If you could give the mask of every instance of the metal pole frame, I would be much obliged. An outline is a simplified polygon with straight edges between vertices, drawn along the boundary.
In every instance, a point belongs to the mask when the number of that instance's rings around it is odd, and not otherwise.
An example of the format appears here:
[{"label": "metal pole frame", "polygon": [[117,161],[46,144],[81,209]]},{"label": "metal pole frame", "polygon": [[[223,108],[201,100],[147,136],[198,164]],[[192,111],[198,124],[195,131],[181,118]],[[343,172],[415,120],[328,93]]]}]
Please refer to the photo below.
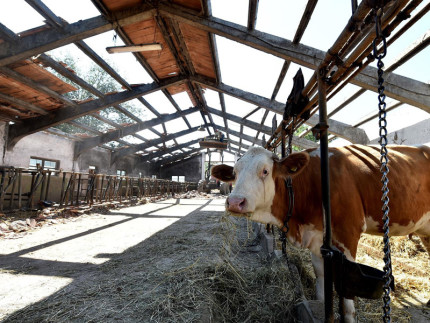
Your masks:
[{"label": "metal pole frame", "polygon": [[328,136],[327,111],[326,90],[327,86],[326,77],[326,69],[318,69],[318,81],[319,119],[321,163],[321,190],[322,196],[324,233],[323,246],[321,247],[321,251],[324,261],[324,293],[325,315],[325,322],[334,322],[333,305],[333,293],[332,248],[331,216],[330,195],[330,182],[328,148]]}]

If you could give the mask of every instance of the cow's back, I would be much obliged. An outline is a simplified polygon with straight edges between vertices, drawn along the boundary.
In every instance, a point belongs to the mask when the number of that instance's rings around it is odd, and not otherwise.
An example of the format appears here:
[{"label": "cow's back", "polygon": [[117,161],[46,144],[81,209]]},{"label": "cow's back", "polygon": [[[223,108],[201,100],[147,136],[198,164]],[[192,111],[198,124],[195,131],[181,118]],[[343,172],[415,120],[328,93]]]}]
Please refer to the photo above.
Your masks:
[{"label": "cow's back", "polygon": [[[352,145],[344,147],[330,149],[330,168],[333,220],[339,222],[349,222],[357,224],[361,220],[363,231],[373,234],[382,234],[382,189],[380,166],[380,154],[379,147],[371,146]],[[427,171],[430,167],[430,148],[425,146],[416,147],[400,146],[388,146],[389,168],[389,179],[390,235],[404,235],[421,230],[425,230],[424,234],[430,231],[430,178]],[[364,215],[365,223],[362,223]]]}]

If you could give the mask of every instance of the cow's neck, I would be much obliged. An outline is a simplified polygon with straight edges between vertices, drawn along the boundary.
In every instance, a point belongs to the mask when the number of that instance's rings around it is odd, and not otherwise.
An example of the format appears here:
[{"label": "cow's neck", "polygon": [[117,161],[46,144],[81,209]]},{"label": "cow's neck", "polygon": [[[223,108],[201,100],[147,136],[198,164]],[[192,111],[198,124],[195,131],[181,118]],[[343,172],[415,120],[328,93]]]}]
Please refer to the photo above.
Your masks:
[{"label": "cow's neck", "polygon": [[[316,183],[312,182],[311,178],[319,178],[319,176],[310,177],[311,174],[304,172],[293,179],[293,188],[295,197],[292,215],[288,223],[289,230],[288,235],[289,240],[299,246],[310,249],[318,253],[321,245],[322,233],[322,224],[321,217],[317,215],[322,213],[321,208],[315,201],[320,201],[320,182]],[[287,217],[289,205],[289,194],[283,178],[276,178],[275,181],[276,192],[272,206],[272,212],[273,216],[279,219],[284,223]]]}]

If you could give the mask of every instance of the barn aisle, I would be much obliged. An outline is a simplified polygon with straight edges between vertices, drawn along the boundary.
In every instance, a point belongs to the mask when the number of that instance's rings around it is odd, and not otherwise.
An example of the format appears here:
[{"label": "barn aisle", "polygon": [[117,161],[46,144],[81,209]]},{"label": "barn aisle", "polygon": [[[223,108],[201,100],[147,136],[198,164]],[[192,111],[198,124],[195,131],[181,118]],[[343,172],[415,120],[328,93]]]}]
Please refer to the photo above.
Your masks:
[{"label": "barn aisle", "polygon": [[274,302],[258,313],[257,302],[270,301],[272,292],[271,288],[247,304],[243,302],[250,293],[254,294],[276,269],[264,266],[257,270],[265,260],[258,254],[260,246],[243,247],[251,242],[252,237],[248,234],[246,221],[225,220],[222,216],[224,208],[224,198],[207,198],[203,199],[173,199],[110,211],[106,214],[92,214],[69,223],[46,226],[19,239],[0,241],[1,262],[0,278],[3,283],[0,292],[0,317],[4,322],[47,321],[51,322],[90,321],[98,322],[119,320],[124,322],[149,321],[175,322],[179,320],[192,321],[228,320],[235,319],[243,320],[249,317],[274,318],[288,315],[292,308],[286,304],[294,301],[291,295],[292,286],[285,274],[286,266],[278,265],[284,274],[274,281],[287,295],[284,309]]},{"label": "barn aisle", "polygon": [[[291,280],[289,269],[285,262],[268,258],[254,239],[246,220],[224,216],[224,198],[213,195],[206,198],[172,199],[109,211],[104,214],[90,214],[76,218],[72,221],[45,226],[18,239],[0,239],[0,278],[2,285],[0,292],[0,322],[176,322],[181,321],[192,322],[295,321],[294,307],[299,300],[295,293],[297,282]],[[299,269],[306,296],[310,300],[314,292],[314,280],[308,252],[289,246],[289,258]],[[426,322],[429,314],[423,307],[408,302],[408,306],[399,309],[397,301],[392,313],[398,322]],[[380,309],[379,301],[360,300],[356,302],[359,321],[371,321],[379,317]],[[400,288],[399,298],[410,295]]]}]

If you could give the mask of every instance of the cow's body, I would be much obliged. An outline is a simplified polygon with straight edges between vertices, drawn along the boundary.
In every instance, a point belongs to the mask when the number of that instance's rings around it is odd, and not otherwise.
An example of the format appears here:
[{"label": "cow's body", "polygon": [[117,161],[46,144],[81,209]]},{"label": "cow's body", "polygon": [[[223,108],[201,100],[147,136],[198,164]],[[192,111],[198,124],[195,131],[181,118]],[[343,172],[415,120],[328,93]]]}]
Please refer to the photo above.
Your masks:
[{"label": "cow's body", "polygon": [[[288,209],[288,195],[284,182],[285,177],[291,176],[295,195],[295,203],[289,226],[288,239],[295,244],[311,250],[313,263],[317,278],[317,298],[323,299],[323,273],[320,249],[322,243],[323,229],[321,191],[320,158],[318,150],[310,150],[292,155],[281,161],[277,160],[269,151],[256,147],[250,149],[234,166],[236,185],[226,203],[227,209],[235,215],[246,215],[252,220],[276,225],[282,229]],[[382,227],[381,176],[379,168],[379,151],[377,147],[355,145],[329,149],[331,209],[333,242],[351,261],[355,259],[359,238],[362,233],[383,235]],[[430,168],[430,147],[389,146],[389,160],[390,235],[407,235],[413,233],[420,236],[430,254],[430,177],[427,172]],[[213,169],[213,176],[222,180],[231,179],[231,169],[225,166]],[[354,310],[352,302],[346,302],[347,315],[352,320]]]}]

